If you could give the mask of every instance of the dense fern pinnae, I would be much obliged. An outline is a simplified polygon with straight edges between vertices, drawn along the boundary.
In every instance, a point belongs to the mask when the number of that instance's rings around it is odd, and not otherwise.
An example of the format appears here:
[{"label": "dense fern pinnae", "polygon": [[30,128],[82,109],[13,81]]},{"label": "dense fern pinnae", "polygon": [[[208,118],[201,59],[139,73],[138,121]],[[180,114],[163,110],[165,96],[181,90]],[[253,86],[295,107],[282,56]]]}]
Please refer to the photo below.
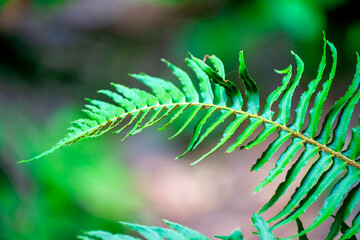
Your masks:
[{"label": "dense fern pinnae", "polygon": [[[301,236],[314,229],[331,216],[335,217],[327,239],[333,239],[340,233],[343,239],[351,237],[360,230],[360,214],[355,215],[350,226],[345,230],[341,227],[360,200],[359,186],[360,172],[360,117],[358,126],[350,130],[350,121],[353,116],[354,109],[360,98],[360,58],[357,54],[357,63],[354,78],[345,94],[325,113],[324,106],[335,76],[337,61],[337,53],[334,45],[324,38],[323,52],[316,77],[309,84],[307,90],[303,92],[292,112],[293,96],[302,77],[304,64],[300,57],[294,53],[296,68],[295,75],[291,65],[283,70],[275,71],[283,76],[282,84],[267,97],[263,109],[260,109],[259,87],[251,77],[246,67],[243,52],[239,54],[239,74],[242,85],[226,80],[224,67],[220,59],[214,56],[209,57],[210,65],[194,56],[186,60],[186,64],[196,75],[197,81],[192,80],[186,72],[167,61],[163,60],[182,85],[181,90],[171,82],[144,74],[133,74],[129,75],[151,88],[151,92],[126,87],[120,84],[112,84],[116,91],[102,90],[98,92],[109,97],[114,103],[88,99],[89,103],[84,111],[89,117],[74,122],[68,134],[51,149],[30,160],[42,157],[62,147],[83,139],[97,137],[111,130],[117,133],[126,132],[124,139],[140,132],[162,120],[166,123],[158,130],[163,130],[182,117],[182,125],[171,138],[176,137],[196,119],[198,119],[188,146],[178,158],[193,150],[200,144],[216,129],[223,127],[223,134],[218,143],[193,163],[201,161],[213,153],[229,141],[232,136],[236,136],[235,141],[230,144],[226,151],[228,153],[240,148],[249,149],[262,143],[271,135],[278,134],[251,169],[257,171],[265,165],[286,142],[290,143],[280,154],[273,168],[255,189],[256,193],[275,179],[290,165],[284,180],[277,188],[274,194],[260,210],[260,214],[268,210],[278,201],[297,177],[300,171],[307,169],[301,182],[284,208],[267,222],[272,224],[268,232],[298,220],[318,198],[321,194],[325,194],[325,201],[317,216],[309,226],[301,229],[300,233],[289,238]],[[327,74],[325,74],[327,49],[330,49],[332,61]],[[346,134],[352,130],[350,142],[345,144]],[[240,134],[236,132],[246,121],[248,124]],[[252,217],[260,224],[260,215]],[[244,97],[239,89],[240,85],[244,88]],[[279,109],[275,118],[273,108]],[[228,126],[223,126],[225,122],[229,122]]]},{"label": "dense fern pinnae", "polygon": [[[165,220],[164,221],[168,226],[170,228],[165,228],[153,226],[148,226],[124,222],[122,224],[141,235],[145,240],[209,240],[209,238],[199,232],[179,224]],[[86,232],[82,235],[78,236],[79,239],[88,240],[139,240],[141,239],[129,235],[121,234],[114,234],[107,232],[97,230],[99,231],[92,231]],[[259,214],[255,213],[252,219],[253,223],[256,227],[259,232],[260,240],[268,240],[275,239],[269,227],[262,217]],[[224,240],[244,240],[243,235],[240,229],[236,229],[230,234],[226,236],[214,236],[217,238]]]}]

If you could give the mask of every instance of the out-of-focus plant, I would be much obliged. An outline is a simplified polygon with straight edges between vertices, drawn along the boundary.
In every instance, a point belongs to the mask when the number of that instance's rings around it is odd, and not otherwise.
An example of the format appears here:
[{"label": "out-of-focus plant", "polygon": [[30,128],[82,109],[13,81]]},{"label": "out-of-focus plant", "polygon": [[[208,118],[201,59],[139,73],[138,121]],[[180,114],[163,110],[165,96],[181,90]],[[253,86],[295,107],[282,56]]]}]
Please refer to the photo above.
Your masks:
[{"label": "out-of-focus plant", "polygon": [[[77,116],[74,107],[62,107],[55,111],[48,119],[47,124],[40,124],[36,121],[31,119],[15,105],[0,106],[0,114],[2,119],[0,141],[1,152],[0,157],[0,213],[0,239],[34,239],[34,235],[38,239],[71,239],[79,233],[79,229],[91,229],[100,227],[109,231],[119,230],[115,222],[119,216],[129,219],[134,219],[143,205],[143,197],[138,192],[133,182],[131,172],[121,157],[117,157],[113,154],[116,150],[120,155],[125,153],[110,139],[106,139],[86,145],[80,144],[69,150],[54,155],[53,161],[23,166],[11,161],[21,156],[37,152],[46,143],[57,138],[65,127],[64,122]],[[113,149],[111,155],[108,149]]]}]

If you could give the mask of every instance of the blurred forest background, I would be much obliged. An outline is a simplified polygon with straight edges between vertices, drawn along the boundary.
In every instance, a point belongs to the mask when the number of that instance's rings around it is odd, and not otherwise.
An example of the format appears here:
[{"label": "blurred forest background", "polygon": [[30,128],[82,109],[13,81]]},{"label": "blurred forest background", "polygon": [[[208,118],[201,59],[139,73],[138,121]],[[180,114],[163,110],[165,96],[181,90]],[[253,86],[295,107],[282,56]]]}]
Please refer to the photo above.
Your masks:
[{"label": "blurred forest background", "polygon": [[[85,103],[84,98],[103,98],[95,91],[110,88],[109,82],[116,82],[134,87],[141,86],[126,74],[142,72],[167,79],[175,79],[162,61],[162,57],[185,69],[184,58],[189,56],[188,51],[200,58],[207,54],[215,54],[223,60],[230,79],[237,82],[238,52],[243,49],[250,74],[258,83],[263,98],[281,83],[281,78],[272,69],[282,69],[295,61],[289,50],[294,50],[305,61],[305,72],[299,93],[315,75],[322,52],[322,30],[337,48],[339,56],[337,75],[330,100],[336,100],[349,85],[355,71],[356,58],[355,51],[360,51],[360,16],[356,0],[270,0],[241,1],[236,0],[0,0],[0,239],[73,239],[83,231],[101,229],[113,232],[125,231],[118,221],[131,221],[143,224],[160,225],[163,218],[186,225],[209,235],[224,235],[241,226],[247,239],[256,239],[251,233],[250,216],[267,201],[274,188],[270,186],[253,197],[252,190],[274,164],[271,160],[265,170],[250,174],[250,168],[265,146],[260,146],[251,151],[244,150],[228,155],[220,151],[194,167],[188,164],[215,143],[221,132],[211,138],[197,151],[178,161],[172,160],[184,150],[191,134],[191,128],[178,139],[166,141],[177,128],[176,124],[163,133],[158,133],[154,127],[121,143],[121,136],[108,134],[100,138],[80,142],[44,158],[27,164],[16,164],[20,160],[30,158],[45,150],[65,135],[69,122],[83,116],[80,110]],[[309,239],[321,239],[322,230],[309,234]],[[293,229],[279,230],[278,235],[288,236]],[[309,217],[313,218],[316,211],[309,210]],[[328,226],[321,228],[326,233]]]}]

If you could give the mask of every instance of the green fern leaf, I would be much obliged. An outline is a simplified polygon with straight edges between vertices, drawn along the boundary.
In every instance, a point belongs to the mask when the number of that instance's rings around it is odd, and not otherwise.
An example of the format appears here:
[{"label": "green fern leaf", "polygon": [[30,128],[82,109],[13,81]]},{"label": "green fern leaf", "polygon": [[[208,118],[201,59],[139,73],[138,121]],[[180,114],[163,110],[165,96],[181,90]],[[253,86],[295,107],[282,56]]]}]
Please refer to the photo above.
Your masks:
[{"label": "green fern leaf", "polygon": [[[273,168],[255,189],[256,193],[273,181],[289,166],[285,179],[278,187],[267,203],[260,209],[260,214],[271,208],[284,194],[301,171],[307,171],[287,204],[266,222],[273,224],[266,232],[298,220],[307,210],[323,194],[325,198],[323,205],[314,221],[309,226],[290,238],[299,237],[314,229],[332,215],[336,218],[327,239],[333,239],[339,232],[343,223],[360,200],[358,191],[360,175],[360,116],[358,126],[350,129],[350,121],[354,114],[354,110],[360,99],[360,58],[357,54],[357,63],[354,78],[345,94],[326,113],[324,108],[335,74],[337,62],[337,52],[333,44],[324,38],[323,52],[316,77],[309,84],[307,90],[302,93],[297,106],[293,106],[294,102],[293,96],[301,80],[304,69],[304,64],[298,55],[292,52],[297,66],[295,77],[291,65],[285,69],[276,72],[283,75],[282,84],[268,96],[261,110],[260,105],[259,89],[246,68],[243,51],[239,55],[239,82],[227,81],[223,63],[215,56],[208,56],[211,65],[193,56],[185,61],[187,65],[195,74],[197,81],[191,79],[185,71],[165,60],[162,60],[170,69],[181,84],[181,88],[168,81],[141,73],[129,75],[150,88],[151,92],[126,87],[120,84],[112,84],[116,91],[102,90],[98,92],[109,97],[109,102],[88,99],[89,103],[84,111],[88,117],[73,122],[67,135],[49,150],[28,161],[40,158],[62,147],[83,139],[99,136],[109,131],[125,134],[124,140],[129,136],[134,135],[161,121],[167,121],[158,130],[163,130],[173,123],[182,120],[182,126],[169,139],[179,136],[194,120],[198,119],[188,146],[178,158],[194,150],[214,132],[222,129],[223,133],[219,142],[192,164],[198,163],[219,149],[233,137],[237,139],[233,141],[225,152],[229,153],[239,149],[249,149],[262,143],[273,134],[278,134],[251,169],[258,171],[278,153],[280,157],[276,160]],[[351,226],[343,232],[343,238],[349,238],[359,231],[360,218],[358,214],[352,221]],[[153,229],[144,228],[137,226],[135,231],[152,238],[161,239],[161,234]],[[193,239],[201,237],[186,228],[167,222],[170,226],[188,238],[194,233]],[[329,70],[328,79],[324,79],[326,67],[327,48],[330,49],[332,60]],[[267,226],[259,214],[255,214],[252,219],[260,226]],[[236,132],[245,122],[249,123],[240,134]],[[350,143],[346,144],[346,134],[351,131]],[[279,111],[274,119],[274,108]],[[290,145],[283,149],[284,144],[290,141]],[[239,88],[243,88],[245,93],[243,97]],[[136,225],[127,225],[134,229]],[[262,131],[254,131],[261,127]],[[225,121],[230,124],[224,126]],[[289,122],[292,116],[294,121]]]},{"label": "green fern leaf", "polygon": [[127,235],[119,234],[113,234],[105,231],[97,230],[95,231],[89,231],[84,234],[86,235],[82,235],[78,236],[78,239],[87,240],[99,240],[97,239],[106,240],[139,240],[141,239],[137,238]]},{"label": "green fern leaf", "polygon": [[[154,226],[148,226],[137,224],[125,222],[120,222],[124,225],[141,235],[144,239],[149,240],[209,240],[209,238],[199,232],[179,224],[164,220],[169,227],[170,228],[165,228]],[[141,239],[129,235],[119,234],[114,234],[104,231],[96,230],[98,231],[90,231],[86,232],[82,235],[78,236],[79,239],[90,240],[99,240],[97,239],[106,240],[139,240]],[[233,232],[227,236],[214,236],[224,240],[243,240],[243,235],[239,229]]]},{"label": "green fern leaf", "polygon": [[243,235],[240,229],[237,229],[230,234],[231,235],[225,236],[220,236],[218,235],[214,237],[224,240],[244,240]]},{"label": "green fern leaf", "polygon": [[254,225],[259,232],[260,240],[275,240],[275,237],[270,227],[264,219],[257,213],[255,213],[252,217],[252,221]]},{"label": "green fern leaf", "polygon": [[[339,240],[344,240],[349,239],[351,240],[356,239],[354,235],[358,233],[359,233],[360,229],[360,212],[358,212],[358,213],[355,217],[352,222],[352,226],[350,227],[349,227],[343,222],[342,228],[344,228],[343,234]],[[344,226],[345,224],[346,228]]]},{"label": "green fern leaf", "polygon": [[[296,223],[298,228],[298,232],[300,232],[304,231],[304,228],[302,223],[300,219],[298,219],[300,218],[296,219]],[[303,236],[302,234],[299,238],[299,240],[309,240],[305,234]]]},{"label": "green fern leaf", "polygon": [[355,187],[349,192],[342,205],[334,217],[335,221],[333,222],[331,226],[330,231],[326,239],[326,240],[330,240],[335,238],[338,234],[344,221],[346,221],[358,202],[360,202],[360,183],[358,183],[356,187]]},{"label": "green fern leaf", "polygon": [[[185,226],[165,220],[164,221],[170,228],[165,228],[154,226],[148,226],[125,222],[121,222],[121,223],[139,234],[146,240],[209,240],[209,238],[199,232]],[[79,239],[88,240],[99,240],[97,239],[106,240],[138,240],[140,239],[129,235],[119,234],[114,234],[104,231],[98,231],[90,231],[86,232],[82,235],[78,236]],[[274,235],[271,229],[265,220],[257,213],[255,213],[252,218],[253,225],[258,231],[257,236],[258,234],[261,240],[270,240],[275,239]],[[231,234],[223,236],[216,235],[215,237],[224,240],[244,240],[243,234],[240,229],[235,229]],[[304,230],[303,226],[300,220],[296,218],[296,222],[298,227],[298,233]],[[346,231],[350,229],[345,223],[342,223],[342,231]],[[303,235],[298,239],[303,240],[307,240],[306,235]]]}]

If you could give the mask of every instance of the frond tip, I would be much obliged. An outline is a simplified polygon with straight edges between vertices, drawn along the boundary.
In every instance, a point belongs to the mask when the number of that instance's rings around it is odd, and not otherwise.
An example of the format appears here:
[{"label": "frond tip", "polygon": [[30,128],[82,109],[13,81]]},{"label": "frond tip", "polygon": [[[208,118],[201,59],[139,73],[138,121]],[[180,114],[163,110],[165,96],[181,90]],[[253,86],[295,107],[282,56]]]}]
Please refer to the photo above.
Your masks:
[{"label": "frond tip", "polygon": [[[293,237],[303,236],[318,226],[332,215],[336,218],[327,239],[333,239],[340,232],[342,223],[347,219],[359,201],[360,158],[360,115],[358,126],[350,128],[350,121],[354,114],[354,109],[360,98],[360,59],[358,55],[355,75],[353,80],[345,94],[326,113],[324,108],[335,74],[337,63],[337,52],[333,44],[324,38],[323,52],[316,77],[309,84],[307,89],[303,94],[292,112],[293,96],[302,77],[304,63],[298,55],[292,52],[296,62],[296,74],[291,65],[285,69],[276,72],[283,76],[282,84],[268,96],[262,109],[260,107],[259,88],[247,70],[242,51],[239,55],[239,84],[226,79],[224,66],[220,59],[215,56],[210,56],[203,61],[191,55],[186,61],[187,66],[195,73],[197,80],[193,81],[186,72],[166,60],[162,60],[170,69],[181,84],[181,89],[169,81],[143,74],[129,74],[152,90],[149,92],[124,86],[120,84],[112,84],[115,90],[102,90],[98,92],[108,97],[112,103],[88,99],[89,103],[84,111],[88,117],[74,121],[68,134],[51,149],[28,161],[42,157],[64,146],[69,145],[79,140],[99,136],[109,131],[119,133],[127,131],[124,138],[138,133],[162,120],[167,122],[158,130],[163,130],[175,122],[181,122],[181,126],[171,139],[182,133],[195,119],[199,119],[196,124],[189,144],[180,158],[200,145],[211,133],[223,127],[223,134],[218,143],[193,163],[199,162],[219,149],[235,135],[236,139],[225,151],[229,153],[240,148],[249,149],[262,143],[273,134],[277,135],[253,166],[252,170],[258,170],[280,151],[280,157],[275,159],[275,166],[255,189],[256,193],[271,182],[289,166],[285,179],[277,188],[274,194],[260,210],[260,214],[268,210],[282,197],[302,169],[306,171],[300,185],[293,194],[290,200],[280,212],[266,222],[257,214],[253,218],[264,226],[269,223],[274,223],[266,231],[272,230],[298,220],[301,215],[316,201],[321,194],[325,194],[325,201],[313,223]],[[356,215],[348,229],[343,231],[343,238],[353,236],[355,232],[360,231],[359,215]],[[327,48],[331,51],[332,64],[326,68]],[[240,134],[236,132],[245,121],[249,123]],[[350,129],[352,133],[350,143],[345,143],[346,136]],[[240,85],[245,91],[244,97],[239,89]],[[274,107],[279,113],[274,117]],[[328,77],[324,78],[326,70],[328,68]],[[286,142],[290,143],[286,148],[282,148]],[[227,126],[223,126],[225,122],[229,122]],[[251,136],[253,141],[248,141]]]}]

